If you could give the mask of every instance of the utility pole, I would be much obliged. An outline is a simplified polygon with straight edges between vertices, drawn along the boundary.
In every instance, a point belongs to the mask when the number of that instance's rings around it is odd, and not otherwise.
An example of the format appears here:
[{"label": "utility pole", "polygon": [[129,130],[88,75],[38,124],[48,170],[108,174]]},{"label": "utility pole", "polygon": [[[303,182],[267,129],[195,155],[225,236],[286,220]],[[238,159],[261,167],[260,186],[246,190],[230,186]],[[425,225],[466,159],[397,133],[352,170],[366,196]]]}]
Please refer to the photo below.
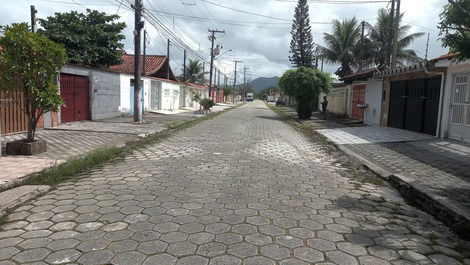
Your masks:
[{"label": "utility pole", "polygon": [[185,48],[184,50],[184,56],[183,71],[183,80],[186,84],[187,77],[186,76],[186,66],[187,52]]},{"label": "utility pole", "polygon": [[243,96],[243,101],[245,101],[246,91],[247,90],[246,83],[246,70],[249,69],[245,67],[244,70],[244,81]]},{"label": "utility pole", "polygon": [[167,62],[166,66],[167,74],[167,80],[171,79],[170,78],[170,48],[171,42],[169,38],[167,41]]},{"label": "utility pole", "polygon": [[225,34],[225,32],[223,29],[222,31],[218,30],[209,30],[209,31],[211,34],[209,38],[210,38],[211,42],[211,56],[210,69],[209,94],[209,98],[212,98],[212,84],[213,70],[214,56],[215,58],[214,49],[214,42],[216,38],[215,35],[216,33],[220,33]]},{"label": "utility pole", "polygon": [[392,68],[395,68],[397,64],[398,50],[399,27],[400,21],[400,10],[401,0],[397,0],[396,9],[394,35],[393,43],[392,58]]},{"label": "utility pole", "polygon": [[140,98],[141,92],[141,35],[141,31],[143,27],[142,14],[142,0],[135,0],[135,5],[131,6],[135,9],[135,14],[134,47],[135,51],[134,76],[134,122],[142,123],[143,122],[142,118],[142,114],[141,110],[143,106],[142,106]]},{"label": "utility pole", "polygon": [[205,82],[205,63],[203,60],[202,68],[203,78],[202,82],[203,80],[203,86]]},{"label": "utility pole", "polygon": [[143,63],[142,75],[144,75],[145,77],[146,69],[146,52],[147,42],[146,35],[147,33],[145,29],[144,32],[144,40],[143,57],[143,61],[142,65]]},{"label": "utility pole", "polygon": [[425,57],[425,61],[427,61],[428,57],[429,45],[430,37],[430,33],[428,33],[427,38],[426,50]]},{"label": "utility pole", "polygon": [[36,24],[37,20],[36,18],[37,10],[36,10],[34,5],[32,5],[30,6],[31,10],[31,30],[34,34],[36,31],[36,26],[37,28]]},{"label": "utility pole", "polygon": [[[237,64],[243,62],[241,61],[236,61],[235,59],[234,63],[235,63],[234,79],[234,84],[233,82],[234,90],[234,91],[236,90],[237,74]],[[239,94],[241,94],[240,92],[240,88],[239,90]]]},{"label": "utility pole", "polygon": [[363,68],[364,52],[364,43],[365,25],[365,21],[362,21],[362,27],[361,38],[361,42],[360,59],[360,70],[364,69]]},{"label": "utility pole", "polygon": [[395,1],[397,0],[390,0],[392,1],[390,17],[389,26],[387,45],[387,59],[386,63],[389,67],[391,64],[392,47],[394,32],[394,27],[395,7]]}]

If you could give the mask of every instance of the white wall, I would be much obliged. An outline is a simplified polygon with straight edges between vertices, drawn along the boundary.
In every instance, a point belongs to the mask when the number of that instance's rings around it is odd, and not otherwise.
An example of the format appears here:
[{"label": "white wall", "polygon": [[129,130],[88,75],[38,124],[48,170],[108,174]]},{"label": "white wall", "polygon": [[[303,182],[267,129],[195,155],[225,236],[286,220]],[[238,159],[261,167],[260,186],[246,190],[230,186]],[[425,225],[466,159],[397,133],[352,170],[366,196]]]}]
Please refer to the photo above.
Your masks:
[{"label": "white wall", "polygon": [[162,110],[174,110],[179,109],[180,86],[181,85],[168,82],[162,81],[162,102],[161,107],[162,105]]},{"label": "white wall", "polygon": [[[121,113],[125,114],[130,112],[130,86],[131,82],[134,78],[133,76],[124,74],[120,74],[120,89],[121,93],[120,104],[119,109]],[[142,79],[143,83],[144,93],[144,111],[149,111],[150,104],[150,87],[151,83],[149,78],[143,77]]]},{"label": "white wall", "polygon": [[364,112],[364,123],[370,125],[380,125],[381,109],[383,84],[383,80],[374,80],[371,78],[367,81],[366,86],[365,102],[368,106]]},{"label": "white wall", "polygon": [[452,137],[452,135],[449,135],[449,131],[451,111],[451,105],[452,93],[454,74],[463,73],[470,73],[470,60],[459,63],[454,62],[447,60],[444,61],[441,61],[436,64],[436,66],[447,66],[448,68],[446,74],[443,95],[442,115],[441,132],[441,137]]}]

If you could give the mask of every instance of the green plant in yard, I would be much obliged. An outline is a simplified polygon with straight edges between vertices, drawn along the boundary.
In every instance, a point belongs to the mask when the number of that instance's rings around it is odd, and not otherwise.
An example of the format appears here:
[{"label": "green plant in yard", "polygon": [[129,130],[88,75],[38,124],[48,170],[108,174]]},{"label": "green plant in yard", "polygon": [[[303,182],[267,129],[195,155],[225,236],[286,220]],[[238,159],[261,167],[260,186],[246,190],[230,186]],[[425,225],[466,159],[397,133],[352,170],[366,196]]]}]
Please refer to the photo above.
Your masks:
[{"label": "green plant in yard", "polygon": [[294,70],[287,70],[281,78],[279,82],[280,87],[286,94],[295,98],[297,102],[297,112],[300,119],[309,119],[312,115],[314,104],[316,104],[315,100],[320,93],[328,93],[331,88],[331,79],[330,75],[319,70],[305,67],[301,67]]},{"label": "green plant in yard", "polygon": [[122,58],[121,51],[124,47],[124,44],[120,42],[126,38],[121,32],[127,25],[122,22],[114,22],[120,18],[114,14],[110,15],[94,10],[87,9],[86,14],[74,11],[66,13],[55,13],[55,16],[51,16],[45,19],[40,19],[40,23],[43,28],[37,31],[52,40],[65,46],[70,62],[74,63],[90,65],[90,66],[106,68],[110,66],[122,63]]},{"label": "green plant in yard", "polygon": [[210,110],[215,104],[213,100],[207,98],[203,98],[205,99],[202,99],[200,103],[204,110],[204,112],[209,112]]},{"label": "green plant in yard", "polygon": [[24,97],[25,107],[24,111],[28,120],[28,126],[27,141],[30,142],[34,141],[37,124],[41,116],[45,113],[51,111],[57,112],[64,103],[60,95],[59,89],[57,85],[57,78],[59,71],[63,66],[67,59],[66,53],[63,46],[52,41],[40,34],[30,32],[28,24],[23,23],[0,27],[1,34],[0,39],[0,66],[1,72],[0,77],[1,89],[8,90],[20,89]]},{"label": "green plant in yard", "polygon": [[455,57],[460,60],[470,59],[470,0],[460,0],[456,1],[453,1],[445,6],[443,11],[440,16],[441,21],[439,26],[441,39],[444,47],[448,47],[451,52],[459,53]]}]

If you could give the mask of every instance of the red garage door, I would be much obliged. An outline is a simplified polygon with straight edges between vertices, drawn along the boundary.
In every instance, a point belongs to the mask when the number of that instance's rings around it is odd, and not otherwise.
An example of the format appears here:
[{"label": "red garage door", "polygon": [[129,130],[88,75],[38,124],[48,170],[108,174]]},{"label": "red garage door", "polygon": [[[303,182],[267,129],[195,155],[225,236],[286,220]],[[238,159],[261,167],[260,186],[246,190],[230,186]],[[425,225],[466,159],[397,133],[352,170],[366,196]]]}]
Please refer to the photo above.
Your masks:
[{"label": "red garage door", "polygon": [[364,117],[364,109],[361,107],[357,107],[365,104],[365,91],[366,85],[356,85],[353,87],[352,108],[352,118],[358,120],[363,121]]},{"label": "red garage door", "polygon": [[72,122],[74,121],[89,120],[90,118],[89,101],[89,82],[88,77],[79,76],[73,75],[61,74],[60,80],[61,90],[61,96],[65,102],[66,105],[61,108],[61,122]]}]

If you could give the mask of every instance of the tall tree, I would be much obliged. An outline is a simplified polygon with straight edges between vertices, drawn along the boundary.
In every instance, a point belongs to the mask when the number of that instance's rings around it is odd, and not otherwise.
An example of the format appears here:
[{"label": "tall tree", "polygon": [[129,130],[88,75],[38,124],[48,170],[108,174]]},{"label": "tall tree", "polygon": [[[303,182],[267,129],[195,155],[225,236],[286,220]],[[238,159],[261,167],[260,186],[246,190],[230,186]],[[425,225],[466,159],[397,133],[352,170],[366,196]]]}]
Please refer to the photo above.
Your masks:
[{"label": "tall tree", "polygon": [[327,47],[322,47],[322,56],[328,61],[332,63],[338,63],[342,65],[335,72],[338,76],[342,77],[352,73],[352,68],[359,63],[359,50],[361,35],[361,30],[359,26],[360,25],[355,17],[354,18],[342,20],[333,20],[333,34],[324,33],[324,40]]},{"label": "tall tree", "polygon": [[456,56],[458,60],[470,59],[470,0],[460,0],[458,1],[448,1],[451,3],[444,7],[444,11],[440,15],[441,20],[439,25],[441,38],[444,46],[449,48],[451,52],[459,53]]},{"label": "tall tree", "polygon": [[[186,68],[186,80],[183,81],[187,82],[198,83],[203,83],[204,73],[203,74],[202,63],[198,60],[191,60],[190,58],[188,66]],[[184,75],[182,75],[181,74],[182,80]]]},{"label": "tall tree", "polygon": [[290,45],[290,50],[291,56],[288,57],[290,61],[294,67],[314,67],[314,44],[311,29],[309,15],[309,8],[306,0],[299,0],[298,4],[295,11],[294,19],[291,32],[292,38]]},{"label": "tall tree", "polygon": [[106,15],[105,13],[94,10],[87,9],[86,14],[80,13],[74,11],[67,13],[58,13],[46,19],[40,19],[40,23],[43,28],[37,31],[55,42],[63,44],[66,49],[70,63],[75,63],[106,68],[110,66],[122,63],[121,52],[125,45],[121,41],[126,37],[121,33],[126,25],[122,22],[114,22],[120,17],[117,15]]},{"label": "tall tree", "polygon": [[[377,20],[374,26],[369,25],[369,35],[370,39],[373,43],[374,49],[374,62],[379,69],[383,69],[387,67],[389,63],[390,48],[389,43],[391,14],[385,9],[379,9]],[[411,25],[402,25],[403,14],[400,14],[399,20],[398,41],[398,62],[400,65],[404,65],[408,63],[414,63],[421,60],[414,50],[406,48],[414,41],[425,34],[421,32],[410,34],[408,34],[411,28]]]}]

